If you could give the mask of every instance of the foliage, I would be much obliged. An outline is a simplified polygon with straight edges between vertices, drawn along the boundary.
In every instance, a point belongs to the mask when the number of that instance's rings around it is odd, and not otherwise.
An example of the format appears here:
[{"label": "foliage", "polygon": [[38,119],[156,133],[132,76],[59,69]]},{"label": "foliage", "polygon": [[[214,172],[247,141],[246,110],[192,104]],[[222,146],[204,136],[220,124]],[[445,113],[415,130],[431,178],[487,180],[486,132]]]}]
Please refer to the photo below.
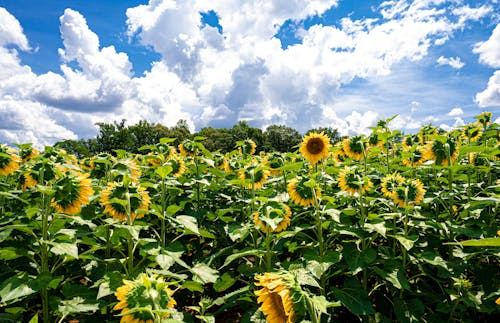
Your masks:
[{"label": "foliage", "polygon": [[[360,148],[352,158],[345,155],[343,144],[331,144],[329,154],[322,154],[311,164],[306,157],[319,152],[306,145],[302,156],[297,146],[293,152],[255,153],[241,148],[252,139],[262,151],[266,135],[242,123],[221,132],[237,142],[221,147],[201,136],[190,136],[185,123],[175,129],[177,136],[157,138],[147,133],[154,125],[143,123],[127,128],[124,123],[102,126],[100,144],[108,152],[77,156],[58,147],[47,147],[38,154],[27,155],[31,145],[23,144],[17,152],[1,147],[0,162],[0,322],[120,321],[122,314],[125,321],[154,318],[160,322],[265,322],[275,315],[288,321],[331,322],[375,321],[380,322],[488,322],[500,314],[498,257],[500,148],[497,124],[483,123],[480,139],[461,136],[461,129],[448,132],[426,131],[422,138],[405,136],[380,123],[369,136],[358,135],[348,149]],[[432,159],[415,164],[404,161],[413,160],[421,148],[433,142],[447,143],[450,139],[457,143],[457,155],[445,145],[439,165]],[[138,152],[117,150],[115,145],[124,140]],[[169,135],[174,129],[157,127]],[[203,134],[218,133],[208,127]],[[138,148],[139,137],[147,144]]]}]

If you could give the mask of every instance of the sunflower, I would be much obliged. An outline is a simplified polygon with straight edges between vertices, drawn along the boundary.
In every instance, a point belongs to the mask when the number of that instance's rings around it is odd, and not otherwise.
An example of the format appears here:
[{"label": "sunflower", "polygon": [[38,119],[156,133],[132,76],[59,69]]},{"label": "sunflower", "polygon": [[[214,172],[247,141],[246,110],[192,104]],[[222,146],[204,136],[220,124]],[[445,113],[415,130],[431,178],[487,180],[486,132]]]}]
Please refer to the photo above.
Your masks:
[{"label": "sunflower", "polygon": [[260,286],[263,288],[254,292],[257,297],[258,295],[257,302],[262,304],[259,309],[265,314],[267,323],[294,323],[295,312],[293,308],[294,303],[292,291],[288,286],[289,283],[287,278],[284,274],[278,273],[267,273],[255,275],[255,286]]},{"label": "sunflower", "polygon": [[419,204],[423,200],[424,194],[426,191],[422,183],[417,179],[411,180],[413,179],[405,179],[394,191],[392,196],[394,203],[402,207],[409,205]]},{"label": "sunflower", "polygon": [[321,198],[321,192],[319,188],[314,188],[307,185],[308,179],[304,177],[296,177],[290,181],[287,188],[290,198],[293,202],[297,204],[305,207],[310,206],[315,204],[315,200]]},{"label": "sunflower", "polygon": [[409,136],[405,136],[402,141],[402,149],[405,151],[409,151],[413,148],[412,147],[421,143],[420,138],[418,135],[407,135]]},{"label": "sunflower", "polygon": [[267,180],[267,179],[270,174],[269,170],[263,169],[260,165],[256,164],[252,164],[247,166],[239,171],[239,178],[244,181],[249,180],[251,182],[246,182],[242,185],[249,189],[262,187]]},{"label": "sunflower", "polygon": [[[168,283],[165,282],[163,278],[156,275],[141,274],[133,281],[127,280],[123,280],[124,285],[117,288],[115,295],[119,302],[114,306],[113,310],[121,310],[122,317],[119,323],[153,323],[155,318],[151,312],[155,312],[161,319],[169,317],[176,303],[173,297],[174,291],[168,288]],[[126,313],[135,310],[134,312],[128,314]]]},{"label": "sunflower", "polygon": [[470,125],[465,125],[462,130],[461,137],[465,142],[475,142],[479,140],[479,139],[482,135],[483,131],[479,126],[478,124],[468,124]]},{"label": "sunflower", "polygon": [[448,136],[445,142],[442,142],[438,140],[431,141],[427,143],[423,150],[423,157],[427,160],[434,160],[436,165],[448,166],[448,156],[450,161],[452,165],[459,153],[458,144],[452,137]]},{"label": "sunflower", "polygon": [[382,179],[381,184],[381,189],[383,193],[384,196],[391,198],[393,198],[394,194],[395,194],[394,190],[406,179],[398,173],[394,173],[392,174],[387,176]]},{"label": "sunflower", "polygon": [[273,175],[278,175],[282,173],[282,172],[279,168],[285,165],[285,162],[281,154],[276,153],[272,153],[271,155],[267,157],[267,164],[270,168],[270,173]]},{"label": "sunflower", "polygon": [[337,165],[341,164],[346,161],[345,160],[347,156],[342,146],[342,145],[336,149],[333,154],[333,158]]},{"label": "sunflower", "polygon": [[214,154],[214,166],[219,169],[220,169],[230,173],[231,169],[227,160],[225,156],[219,153],[215,153],[217,154]]},{"label": "sunflower", "polygon": [[23,163],[39,155],[39,150],[35,148],[28,144],[29,145],[23,146],[25,145],[20,146],[19,155],[21,158]]},{"label": "sunflower", "polygon": [[138,165],[134,160],[130,159],[119,159],[113,166],[111,172],[113,175],[115,181],[122,181],[125,176],[129,178],[131,182],[137,184],[141,176],[141,172]]},{"label": "sunflower", "polygon": [[422,126],[419,131],[418,136],[421,143],[424,144],[431,140],[430,137],[430,136],[439,134],[438,133],[438,129],[435,127],[431,125],[425,125],[427,126]]},{"label": "sunflower", "polygon": [[258,227],[263,231],[266,232],[268,226],[270,226],[270,232],[279,232],[285,229],[290,225],[291,211],[290,207],[284,203],[274,202],[276,203],[269,204],[262,208],[262,212],[254,212],[253,216],[254,224]]},{"label": "sunflower", "polygon": [[364,192],[370,189],[373,185],[370,179],[362,174],[357,168],[353,167],[346,167],[339,173],[338,180],[338,184],[341,189],[351,195],[359,194]]},{"label": "sunflower", "polygon": [[186,170],[185,165],[183,158],[180,157],[176,155],[173,156],[168,158],[166,162],[165,163],[166,165],[170,165],[172,168],[172,175],[175,177],[180,177],[185,171]]},{"label": "sunflower", "polygon": [[38,184],[38,181],[33,178],[30,172],[26,173],[25,173],[20,177],[21,185],[22,190],[25,191],[30,188]]},{"label": "sunflower", "polygon": [[15,150],[5,145],[0,145],[0,175],[6,176],[15,172],[19,167],[20,161],[21,163],[21,158],[17,155]]},{"label": "sunflower", "polygon": [[408,167],[414,167],[424,163],[426,160],[422,152],[422,147],[415,147],[410,150],[406,152],[403,155],[407,157],[402,159],[403,164]]},{"label": "sunflower", "polygon": [[256,144],[252,139],[247,139],[239,143],[239,147],[238,148],[239,153],[245,155],[251,155],[255,154],[257,145]]},{"label": "sunflower", "polygon": [[82,207],[90,203],[89,199],[94,193],[92,186],[91,179],[87,178],[89,174],[84,174],[74,171],[65,170],[59,179],[54,183],[53,188],[55,191],[51,205],[56,208],[56,212],[73,215],[79,213]]},{"label": "sunflower", "polygon": [[474,117],[481,126],[482,126],[485,130],[490,123],[491,125],[493,114],[492,116],[492,112],[487,112],[485,111],[478,115],[479,116]]},{"label": "sunflower", "polygon": [[100,204],[105,207],[104,212],[110,214],[116,221],[128,221],[126,207],[120,203],[111,201],[116,198],[126,202],[127,200],[127,193],[129,194],[130,204],[130,216],[132,221],[143,217],[143,213],[136,214],[137,210],[147,211],[150,203],[150,198],[148,193],[144,187],[133,184],[127,186],[122,183],[116,182],[108,183],[107,187],[100,192]]},{"label": "sunflower", "polygon": [[368,137],[368,144],[373,147],[381,147],[384,145],[384,141],[382,140],[379,132],[375,131]]},{"label": "sunflower", "polygon": [[352,136],[342,141],[342,146],[344,151],[347,156],[352,158],[356,160],[360,160],[362,158],[366,155],[366,144],[363,140],[362,136]]},{"label": "sunflower", "polygon": [[305,159],[313,165],[317,163],[321,160],[326,158],[329,156],[330,142],[330,138],[323,132],[320,133],[312,132],[309,134],[305,135],[301,144],[299,150]]},{"label": "sunflower", "polygon": [[193,157],[196,153],[197,152],[197,148],[196,143],[190,140],[185,140],[180,144],[178,145],[179,151],[182,155],[187,156]]}]

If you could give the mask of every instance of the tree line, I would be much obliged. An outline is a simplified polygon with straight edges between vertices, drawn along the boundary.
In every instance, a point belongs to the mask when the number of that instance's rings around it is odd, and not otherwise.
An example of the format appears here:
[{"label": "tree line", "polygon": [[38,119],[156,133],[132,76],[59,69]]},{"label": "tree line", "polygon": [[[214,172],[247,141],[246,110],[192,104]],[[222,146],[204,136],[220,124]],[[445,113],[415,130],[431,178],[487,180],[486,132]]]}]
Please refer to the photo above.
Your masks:
[{"label": "tree line", "polygon": [[[257,152],[264,151],[272,151],[287,152],[296,150],[302,140],[302,136],[296,129],[283,125],[272,125],[267,127],[265,131],[252,127],[245,121],[241,121],[230,128],[220,128],[206,127],[195,133],[191,133],[186,120],[179,120],[175,126],[167,127],[159,123],[153,124],[143,119],[135,125],[126,126],[126,119],[119,122],[107,123],[97,123],[99,133],[92,139],[66,140],[57,142],[55,146],[81,157],[104,153],[109,153],[113,154],[119,149],[134,153],[139,153],[141,147],[158,143],[162,137],[175,139],[174,144],[178,145],[185,140],[197,137],[204,137],[203,144],[210,151],[218,151],[225,153],[234,150],[238,141],[251,139],[257,144]],[[306,134],[312,132],[323,132],[329,136],[332,144],[334,144],[342,139],[337,130],[330,127],[322,127],[309,130]]]}]

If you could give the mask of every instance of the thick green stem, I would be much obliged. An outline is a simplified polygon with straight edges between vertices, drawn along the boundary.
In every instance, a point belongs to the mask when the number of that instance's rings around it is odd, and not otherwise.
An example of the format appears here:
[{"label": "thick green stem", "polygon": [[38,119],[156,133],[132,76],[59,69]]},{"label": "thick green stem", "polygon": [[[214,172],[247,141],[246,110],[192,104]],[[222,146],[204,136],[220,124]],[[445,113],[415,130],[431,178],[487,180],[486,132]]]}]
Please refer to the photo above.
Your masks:
[{"label": "thick green stem", "polygon": [[313,323],[320,323],[321,321],[321,313],[317,313],[317,312],[314,307],[310,298],[306,297],[306,303],[307,309],[310,315],[311,321]]},{"label": "thick green stem", "polygon": [[[46,194],[47,193],[42,193],[42,238],[40,242],[41,254],[41,264],[40,273],[45,273],[49,272],[49,258],[48,241],[49,221],[49,217],[51,212],[50,207],[51,209],[50,203],[51,197]],[[42,308],[43,322],[46,323],[50,322],[49,304],[48,289],[44,287],[41,291],[42,303]],[[40,173],[41,183],[44,183],[43,176],[43,169]]]},{"label": "thick green stem", "polygon": [[270,272],[272,269],[272,253],[271,244],[272,236],[271,231],[269,227],[270,226],[266,224],[266,228],[265,247],[265,262],[266,272]]},{"label": "thick green stem", "polygon": [[[128,248],[127,269],[127,274],[131,277],[134,267],[134,241],[133,237],[131,233],[129,233],[128,242]],[[128,223],[129,226],[132,226],[134,221],[132,218],[131,209],[130,194],[127,190],[126,197],[126,211]]]},{"label": "thick green stem", "polygon": [[161,246],[165,248],[166,242],[166,226],[165,222],[166,212],[166,206],[167,202],[166,197],[166,193],[165,180],[166,179],[162,178],[161,187],[161,195],[162,215],[160,222],[161,227],[160,230],[160,234]]}]

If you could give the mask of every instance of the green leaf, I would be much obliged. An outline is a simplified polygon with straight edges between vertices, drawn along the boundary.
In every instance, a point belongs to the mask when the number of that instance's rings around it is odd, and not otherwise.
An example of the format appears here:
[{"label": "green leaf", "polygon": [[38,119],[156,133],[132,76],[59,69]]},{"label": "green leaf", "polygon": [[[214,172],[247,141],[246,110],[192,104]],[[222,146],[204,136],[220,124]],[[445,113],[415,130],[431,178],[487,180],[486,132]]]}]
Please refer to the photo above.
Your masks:
[{"label": "green leaf", "polygon": [[413,248],[413,247],[415,243],[418,239],[418,235],[413,235],[405,237],[406,236],[400,235],[391,236],[391,237],[395,238],[401,243],[404,248],[408,251]]},{"label": "green leaf", "polygon": [[160,166],[155,169],[155,173],[159,175],[161,179],[165,179],[172,171],[173,169],[170,165],[166,165],[164,166]]},{"label": "green leaf", "polygon": [[103,278],[95,283],[99,286],[96,300],[106,296],[113,294],[117,288],[123,285],[123,281],[124,277],[120,272],[116,271],[112,271],[106,273]]},{"label": "green leaf", "polygon": [[0,285],[0,300],[1,298],[0,306],[5,306],[9,304],[13,303],[27,296],[37,292],[37,290],[34,290],[30,284],[32,280],[26,273],[21,273],[7,279]]},{"label": "green leaf", "polygon": [[376,250],[371,248],[361,251],[352,245],[346,245],[343,250],[342,253],[348,265],[350,270],[355,274],[365,269],[368,265],[376,260],[377,254]]},{"label": "green leaf", "polygon": [[432,251],[426,251],[422,253],[421,259],[425,262],[432,265],[437,266],[439,266],[449,271],[446,261],[439,255]]},{"label": "green leaf", "polygon": [[16,259],[25,255],[26,253],[26,251],[22,249],[18,249],[13,247],[3,247],[5,248],[0,249],[0,260],[11,260]]},{"label": "green leaf", "polygon": [[223,265],[220,269],[228,265],[233,261],[239,258],[240,258],[252,255],[253,256],[261,256],[265,254],[265,251],[256,249],[251,249],[253,250],[248,250],[241,252],[233,254],[227,257]]},{"label": "green leaf", "polygon": [[78,258],[78,248],[76,243],[56,242],[49,242],[49,244],[53,246],[50,250],[53,254],[60,255],[67,255],[72,257],[76,259]]},{"label": "green leaf", "polygon": [[395,298],[393,301],[394,307],[394,311],[399,322],[420,322],[425,311],[425,307],[423,303],[418,299],[413,299],[408,302],[409,303],[405,302],[405,299],[399,298]]},{"label": "green leaf", "polygon": [[194,234],[199,236],[200,234],[199,229],[197,223],[197,219],[191,216],[185,215],[180,215],[173,218],[173,220],[184,228],[186,234]]},{"label": "green leaf", "polygon": [[213,286],[215,291],[217,292],[221,292],[231,287],[236,281],[236,279],[231,276],[228,272],[226,272],[220,277],[219,277]]},{"label": "green leaf", "polygon": [[199,282],[189,280],[185,280],[182,284],[182,288],[188,289],[189,291],[194,292],[198,292],[203,293],[204,289],[203,290],[203,285]]},{"label": "green leaf", "polygon": [[86,304],[84,299],[80,297],[74,297],[73,299],[61,301],[61,305],[58,306],[58,309],[63,315],[64,316],[75,313],[94,312],[98,310],[99,308],[99,304]]},{"label": "green leaf", "polygon": [[463,246],[484,247],[500,247],[500,237],[495,237],[491,238],[486,238],[474,240],[469,240],[460,242],[459,244]]},{"label": "green leaf", "polygon": [[182,207],[178,205],[172,204],[168,206],[166,210],[166,214],[170,216],[174,216],[178,211],[182,209]]},{"label": "green leaf", "polygon": [[330,307],[336,307],[341,306],[341,302],[331,302],[327,300],[324,296],[314,295],[310,298],[310,299],[316,311],[316,312],[320,313],[327,314],[327,309]]},{"label": "green leaf", "polygon": [[36,313],[30,320],[28,323],[38,323],[38,314]]},{"label": "green leaf", "polygon": [[211,283],[215,283],[216,282],[218,277],[219,277],[219,271],[216,270],[203,263],[198,263],[190,270],[193,274],[193,280],[199,282],[203,284]]},{"label": "green leaf", "polygon": [[373,268],[376,273],[384,279],[393,284],[396,288],[410,290],[410,285],[407,279],[405,270],[400,262],[391,260],[387,260],[383,270],[377,267]]},{"label": "green leaf", "polygon": [[383,236],[384,237],[386,237],[386,233],[387,229],[385,225],[385,221],[381,220],[377,221],[379,222],[366,222],[364,225],[368,232],[376,232]]},{"label": "green leaf", "polygon": [[334,294],[336,298],[340,300],[353,314],[358,315],[370,315],[375,313],[375,312],[369,299],[367,291],[363,289],[363,288],[359,281],[354,278],[350,277],[345,280],[344,285],[342,289],[332,288]]}]

